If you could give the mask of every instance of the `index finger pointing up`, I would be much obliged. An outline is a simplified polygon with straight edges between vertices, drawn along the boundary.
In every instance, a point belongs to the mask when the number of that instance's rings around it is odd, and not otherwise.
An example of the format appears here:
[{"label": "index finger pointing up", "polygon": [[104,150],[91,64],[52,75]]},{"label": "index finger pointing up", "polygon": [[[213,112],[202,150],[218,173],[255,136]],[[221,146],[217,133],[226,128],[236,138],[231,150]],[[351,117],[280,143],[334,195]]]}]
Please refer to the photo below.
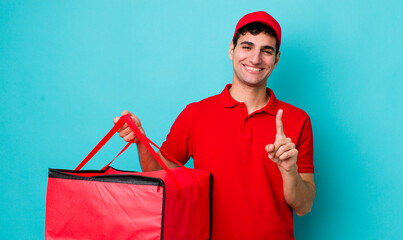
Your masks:
[{"label": "index finger pointing up", "polygon": [[276,137],[285,137],[284,131],[283,128],[283,124],[282,120],[283,110],[281,109],[279,109],[276,116],[276,127],[277,133]]}]

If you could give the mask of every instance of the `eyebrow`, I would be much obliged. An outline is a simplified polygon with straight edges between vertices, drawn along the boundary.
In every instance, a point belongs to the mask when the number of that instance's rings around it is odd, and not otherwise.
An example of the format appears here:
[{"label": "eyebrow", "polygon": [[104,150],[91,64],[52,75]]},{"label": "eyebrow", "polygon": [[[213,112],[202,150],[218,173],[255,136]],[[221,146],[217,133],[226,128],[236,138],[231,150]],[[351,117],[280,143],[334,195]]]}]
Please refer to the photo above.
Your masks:
[{"label": "eyebrow", "polygon": [[255,44],[253,43],[248,41],[244,41],[239,44],[253,45]]},{"label": "eyebrow", "polygon": [[[244,41],[240,43],[242,45],[243,44],[251,46],[256,45],[252,42],[246,41]],[[266,45],[261,48],[263,49],[269,49],[275,51],[274,47],[273,47],[269,45]]]}]

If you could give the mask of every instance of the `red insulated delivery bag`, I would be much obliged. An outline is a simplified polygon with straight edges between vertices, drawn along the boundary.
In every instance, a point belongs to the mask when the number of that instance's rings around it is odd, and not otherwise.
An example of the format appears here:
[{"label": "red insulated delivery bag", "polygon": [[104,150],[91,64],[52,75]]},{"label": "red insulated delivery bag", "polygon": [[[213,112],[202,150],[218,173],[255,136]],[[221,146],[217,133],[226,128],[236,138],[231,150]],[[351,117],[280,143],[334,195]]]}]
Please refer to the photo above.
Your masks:
[{"label": "red insulated delivery bag", "polygon": [[[143,239],[147,240],[158,239],[170,240],[189,239],[209,239],[211,230],[211,174],[206,171],[190,169],[183,166],[169,170],[151,146],[152,142],[140,132],[128,114],[121,117],[112,129],[79,165],[75,170],[49,169],[46,202],[45,231],[45,239]],[[137,172],[117,170],[109,166],[113,161],[101,170],[80,170],[95,154],[117,131],[125,122],[165,170],[146,172]],[[118,154],[118,156],[127,149],[130,143]]]}]

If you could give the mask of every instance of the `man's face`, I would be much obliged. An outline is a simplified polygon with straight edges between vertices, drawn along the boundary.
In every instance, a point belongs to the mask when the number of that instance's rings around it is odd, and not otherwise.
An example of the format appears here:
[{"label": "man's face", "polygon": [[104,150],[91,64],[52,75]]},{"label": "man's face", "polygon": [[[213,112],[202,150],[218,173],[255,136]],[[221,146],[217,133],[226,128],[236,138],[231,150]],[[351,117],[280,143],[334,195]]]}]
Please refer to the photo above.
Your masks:
[{"label": "man's face", "polygon": [[247,32],[246,34],[239,37],[237,45],[235,49],[232,41],[229,50],[229,56],[233,63],[233,69],[234,73],[233,78],[233,83],[237,82],[252,87],[260,86],[262,85],[266,86],[267,79],[277,64],[280,56],[280,51],[276,56],[275,51],[276,38],[264,33],[261,33],[255,36]]}]

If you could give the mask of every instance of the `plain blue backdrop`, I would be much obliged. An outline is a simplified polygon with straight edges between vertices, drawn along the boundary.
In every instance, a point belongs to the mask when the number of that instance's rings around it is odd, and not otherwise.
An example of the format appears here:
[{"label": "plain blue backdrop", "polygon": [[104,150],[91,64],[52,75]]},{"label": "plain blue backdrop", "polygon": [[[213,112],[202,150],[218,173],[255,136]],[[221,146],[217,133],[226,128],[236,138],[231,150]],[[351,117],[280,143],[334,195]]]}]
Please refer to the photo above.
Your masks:
[{"label": "plain blue backdrop", "polygon": [[[402,78],[402,1],[352,1],[348,0],[328,1],[315,0],[293,1],[139,1],[11,1],[0,0],[0,155],[1,159],[0,190],[0,239],[42,239],[44,235],[45,203],[48,167],[73,169],[88,153],[112,126],[112,119],[126,109],[133,111],[140,117],[149,137],[161,145],[175,118],[187,104],[218,93],[232,80],[232,66],[228,56],[228,49],[237,20],[248,12],[262,10],[269,12],[280,22],[283,32],[280,62],[268,81],[268,86],[274,90],[278,98],[305,110],[311,116],[314,132],[316,197],[312,212],[303,217],[294,217],[296,239],[399,239],[403,234],[401,213],[403,209],[402,178]],[[124,142],[116,135],[87,167],[94,169],[102,167],[124,146]],[[140,171],[135,146],[114,163],[115,168]]]}]

